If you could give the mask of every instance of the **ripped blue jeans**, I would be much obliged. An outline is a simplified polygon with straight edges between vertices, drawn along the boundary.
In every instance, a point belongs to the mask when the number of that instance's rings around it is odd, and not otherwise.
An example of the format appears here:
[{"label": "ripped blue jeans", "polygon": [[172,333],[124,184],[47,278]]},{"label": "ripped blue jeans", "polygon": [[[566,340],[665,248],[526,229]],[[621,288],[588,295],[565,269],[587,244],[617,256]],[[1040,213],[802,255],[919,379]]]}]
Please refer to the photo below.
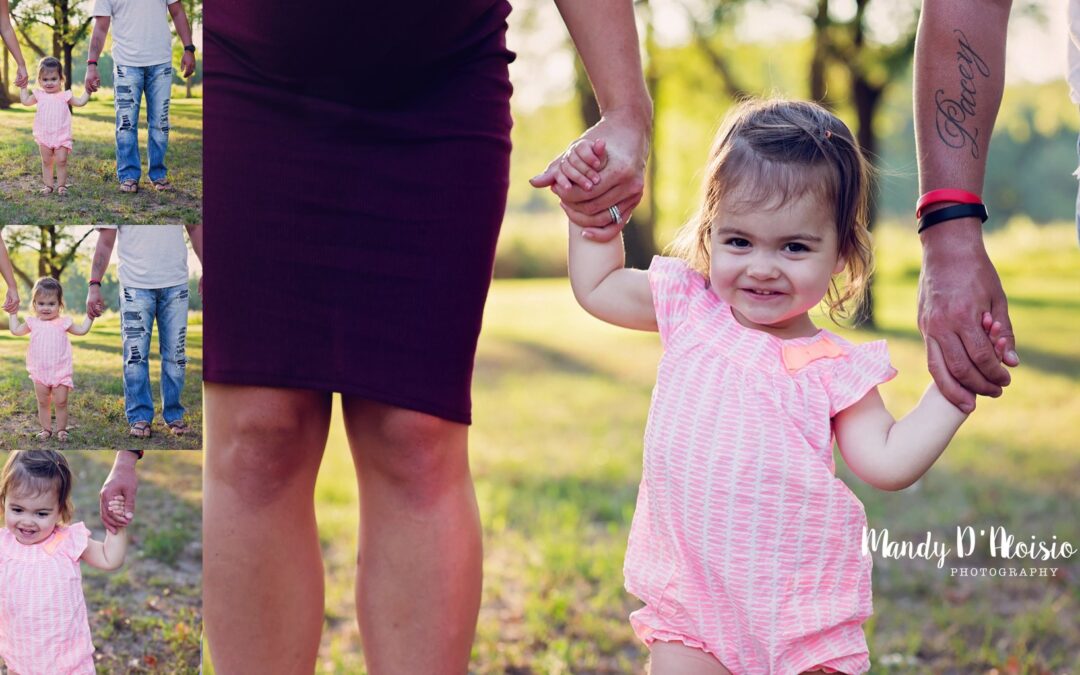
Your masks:
[{"label": "ripped blue jeans", "polygon": [[173,70],[170,62],[151,66],[127,66],[118,64],[114,66],[114,102],[116,117],[116,159],[118,180],[122,182],[128,179],[138,181],[141,177],[141,164],[138,140],[138,123],[141,100],[145,92],[147,112],[149,177],[151,181],[165,180],[167,173],[165,162],[169,132],[169,109]]},{"label": "ripped blue jeans", "polygon": [[180,401],[183,388],[187,361],[185,351],[189,290],[186,284],[159,289],[147,289],[120,287],[120,302],[123,351],[123,379],[126,414],[129,425],[140,421],[151,422],[154,416],[148,360],[154,320],[158,325],[161,366],[161,390],[163,418],[168,423],[183,419],[185,410]]}]

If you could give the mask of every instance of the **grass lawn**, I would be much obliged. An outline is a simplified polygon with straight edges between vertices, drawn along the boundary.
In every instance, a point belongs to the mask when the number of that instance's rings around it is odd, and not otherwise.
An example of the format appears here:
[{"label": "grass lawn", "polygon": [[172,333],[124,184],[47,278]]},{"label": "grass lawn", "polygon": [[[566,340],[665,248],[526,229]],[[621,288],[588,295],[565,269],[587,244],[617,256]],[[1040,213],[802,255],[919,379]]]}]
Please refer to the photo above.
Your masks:
[{"label": "grass lawn", "polygon": [[[591,318],[575,304],[566,279],[496,281],[488,302],[475,375],[471,454],[485,536],[485,578],[472,673],[641,673],[647,656],[625,619],[640,603],[622,589],[622,562],[639,479],[643,432],[660,349],[657,336],[614,328]],[[852,476],[838,459],[839,473],[864,501],[871,527],[887,528],[894,539],[921,541],[928,531],[951,545],[958,527],[1002,526],[1025,543],[1032,538],[1080,543],[1076,506],[1080,493],[1080,360],[1074,342],[1080,331],[1080,257],[1071,226],[1037,229],[1017,227],[989,237],[991,252],[1005,281],[1023,362],[1004,398],[983,401],[935,468],[913,488],[899,493],[876,492]],[[938,569],[934,561],[875,559],[875,615],[865,626],[875,673],[1080,673],[1080,566],[1076,560],[1042,562],[991,559],[984,541],[972,556]],[[358,497],[340,414],[335,417],[317,486],[318,518],[328,580],[325,624],[318,673],[364,673],[353,599]],[[915,323],[915,288],[919,263],[918,242],[905,231],[885,229],[879,233],[878,331],[840,331],[857,342],[887,337],[899,377],[881,388],[893,413],[907,412],[930,381]],[[1056,578],[950,577],[950,566],[1002,569],[1055,566]]]},{"label": "grass lawn", "polygon": [[121,342],[119,317],[112,312],[97,321],[87,336],[72,336],[75,389],[71,393],[69,401],[70,440],[63,446],[56,440],[38,441],[33,437],[39,429],[33,385],[25,370],[25,358],[29,337],[14,337],[5,328],[0,334],[0,449],[30,449],[34,448],[109,449],[132,447],[163,449],[200,449],[202,445],[202,312],[190,312],[188,321],[186,382],[181,400],[187,411],[185,418],[192,431],[179,439],[168,432],[161,417],[160,366],[156,330],[151,342],[150,375],[156,417],[151,439],[129,439],[124,405]]},{"label": "grass lawn", "polygon": [[[201,497],[201,453],[188,451],[150,452],[136,465],[139,480],[135,519],[130,527],[129,544],[124,566],[115,572],[104,572],[83,564],[83,583],[98,673],[159,673],[192,674],[199,673],[199,637],[201,633]],[[106,532],[99,519],[98,494],[112,466],[114,452],[66,452],[74,477],[75,522],[84,521],[94,539],[103,540]],[[0,462],[6,461],[6,453],[0,453]]]},{"label": "grass lawn", "polygon": [[145,100],[140,111],[139,135],[143,172],[138,194],[119,193],[115,162],[115,119],[112,90],[101,89],[85,107],[73,109],[73,150],[68,162],[69,193],[62,198],[55,194],[43,196],[38,193],[41,183],[41,165],[38,147],[32,136],[32,125],[35,109],[17,103],[7,110],[0,110],[0,210],[0,223],[45,225],[64,224],[193,224],[202,222],[202,98],[185,99],[183,87],[174,87],[170,107],[170,132],[166,163],[174,190],[161,193],[154,191],[147,175],[147,134]]}]

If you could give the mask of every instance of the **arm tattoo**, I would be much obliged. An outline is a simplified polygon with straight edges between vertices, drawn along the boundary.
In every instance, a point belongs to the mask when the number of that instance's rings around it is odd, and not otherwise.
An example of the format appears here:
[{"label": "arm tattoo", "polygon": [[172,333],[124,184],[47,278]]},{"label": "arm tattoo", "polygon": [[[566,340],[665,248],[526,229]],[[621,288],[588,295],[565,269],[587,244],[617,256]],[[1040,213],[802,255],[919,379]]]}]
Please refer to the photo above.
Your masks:
[{"label": "arm tattoo", "polygon": [[970,151],[973,158],[977,158],[981,155],[978,145],[979,128],[968,129],[966,125],[976,113],[976,91],[975,80],[977,76],[989,77],[991,73],[986,63],[974,50],[963,32],[957,29],[953,33],[958,36],[957,67],[960,77],[958,98],[947,98],[943,89],[939,89],[935,92],[936,114],[936,127],[939,138],[950,148],[965,148],[970,142]]}]

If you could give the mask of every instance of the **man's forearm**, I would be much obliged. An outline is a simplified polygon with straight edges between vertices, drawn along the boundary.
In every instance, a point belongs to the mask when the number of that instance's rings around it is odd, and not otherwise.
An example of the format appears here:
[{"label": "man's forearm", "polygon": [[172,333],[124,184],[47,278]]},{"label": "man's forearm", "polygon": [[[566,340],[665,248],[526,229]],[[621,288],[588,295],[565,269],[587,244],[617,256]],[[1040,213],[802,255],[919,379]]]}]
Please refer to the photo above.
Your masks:
[{"label": "man's forearm", "polygon": [[203,260],[203,245],[202,224],[197,224],[195,225],[188,225],[187,228],[189,238],[193,251],[201,264]]},{"label": "man's forearm", "polygon": [[106,23],[102,19],[102,17],[95,17],[95,23],[88,50],[88,61],[97,61],[99,58],[104,46],[108,28]]},{"label": "man's forearm", "polygon": [[922,193],[935,189],[952,188],[965,190],[981,195],[990,139],[1000,104],[1004,83],[1005,41],[1011,0],[924,0],[915,48],[915,85],[914,112],[920,187]]},{"label": "man's forearm", "polygon": [[90,278],[94,280],[100,280],[103,276],[108,266],[109,261],[111,257],[116,235],[116,230],[107,229],[98,231],[98,239],[91,267],[91,273]]},{"label": "man's forearm", "polygon": [[[181,44],[186,46],[192,43],[191,31],[189,22],[181,2],[177,2],[170,6],[170,13],[172,16],[175,29],[177,34],[181,41]],[[173,6],[177,7],[176,11],[171,10]]]}]

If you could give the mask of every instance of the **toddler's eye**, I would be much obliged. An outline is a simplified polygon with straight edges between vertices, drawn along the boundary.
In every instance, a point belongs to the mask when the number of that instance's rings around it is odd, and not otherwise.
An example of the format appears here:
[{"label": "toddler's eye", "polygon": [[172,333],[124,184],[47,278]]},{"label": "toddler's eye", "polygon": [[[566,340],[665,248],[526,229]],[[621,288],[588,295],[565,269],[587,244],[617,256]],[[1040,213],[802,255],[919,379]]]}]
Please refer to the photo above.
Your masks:
[{"label": "toddler's eye", "polygon": [[747,248],[751,245],[749,241],[743,238],[734,237],[728,239],[724,244],[736,248]]},{"label": "toddler's eye", "polygon": [[791,253],[798,253],[807,252],[811,250],[804,244],[797,242],[791,242],[785,245],[784,250]]}]

